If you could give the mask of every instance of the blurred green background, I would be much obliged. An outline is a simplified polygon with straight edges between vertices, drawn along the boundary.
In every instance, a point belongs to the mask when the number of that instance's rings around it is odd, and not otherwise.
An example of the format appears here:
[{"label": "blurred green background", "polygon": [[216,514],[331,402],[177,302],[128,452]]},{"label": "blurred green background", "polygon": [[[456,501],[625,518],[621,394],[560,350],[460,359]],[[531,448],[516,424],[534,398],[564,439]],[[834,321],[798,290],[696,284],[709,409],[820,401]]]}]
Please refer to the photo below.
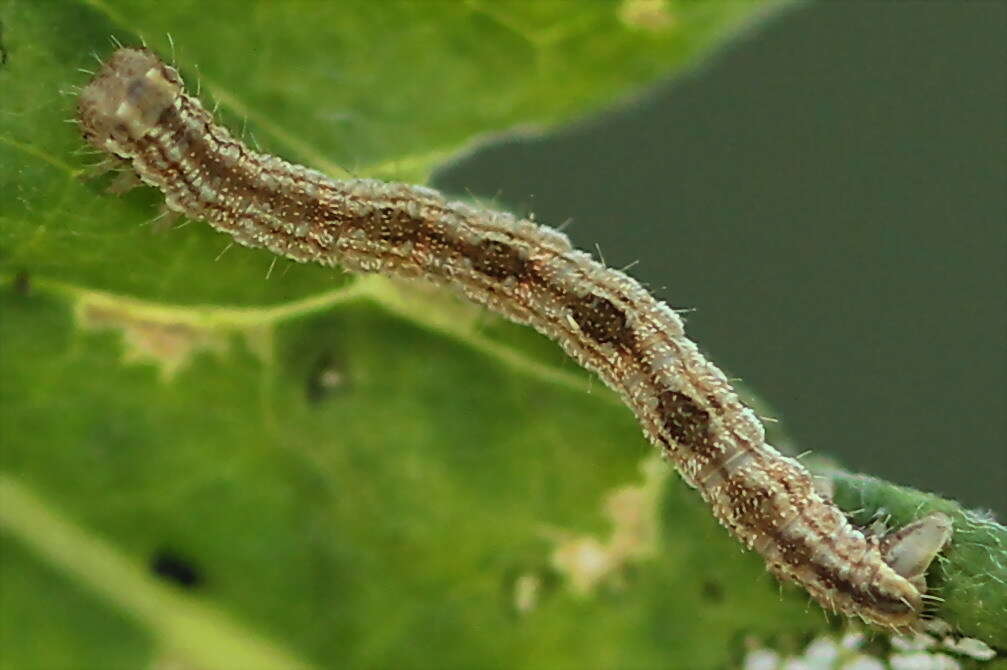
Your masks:
[{"label": "blurred green background", "polygon": [[689,333],[704,349],[772,406],[799,448],[836,456],[850,468],[946,495],[1007,517],[1007,119],[1007,3],[837,3],[799,4],[730,44],[693,75],[670,83],[637,104],[554,137],[503,141],[442,171],[435,183],[446,190],[493,196],[552,225],[574,218],[568,232],[580,248],[599,246],[610,266],[640,261],[631,272],[677,308],[696,308],[688,317]]}]

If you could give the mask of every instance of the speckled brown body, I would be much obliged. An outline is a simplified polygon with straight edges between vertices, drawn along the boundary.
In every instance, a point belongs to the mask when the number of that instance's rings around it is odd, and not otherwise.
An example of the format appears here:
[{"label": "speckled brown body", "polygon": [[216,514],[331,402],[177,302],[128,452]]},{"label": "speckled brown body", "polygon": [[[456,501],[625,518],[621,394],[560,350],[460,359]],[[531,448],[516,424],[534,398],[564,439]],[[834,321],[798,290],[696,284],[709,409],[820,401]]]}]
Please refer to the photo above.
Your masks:
[{"label": "speckled brown body", "polygon": [[[245,246],[262,247],[294,261],[337,265],[356,271],[422,278],[458,289],[469,298],[517,322],[530,325],[555,340],[582,365],[598,374],[635,412],[648,438],[663,449],[687,482],[698,489],[719,520],[748,547],[760,552],[774,574],[800,584],[825,607],[895,629],[909,629],[919,620],[925,583],[897,573],[882,554],[882,539],[865,536],[834,504],[816,492],[806,468],[766,444],[762,424],[740,401],[722,372],[704,358],[685,336],[681,319],[627,275],[606,267],[571,246],[564,235],[530,221],[448,200],[429,188],[367,180],[336,181],[310,169],[250,150],[217,125],[196,99],[184,93],[179,75],[146,49],[117,50],[80,97],[79,119],[87,141],[130,162],[139,178],[164,192],[168,208],[207,222]],[[928,539],[926,563],[941,548]]]}]

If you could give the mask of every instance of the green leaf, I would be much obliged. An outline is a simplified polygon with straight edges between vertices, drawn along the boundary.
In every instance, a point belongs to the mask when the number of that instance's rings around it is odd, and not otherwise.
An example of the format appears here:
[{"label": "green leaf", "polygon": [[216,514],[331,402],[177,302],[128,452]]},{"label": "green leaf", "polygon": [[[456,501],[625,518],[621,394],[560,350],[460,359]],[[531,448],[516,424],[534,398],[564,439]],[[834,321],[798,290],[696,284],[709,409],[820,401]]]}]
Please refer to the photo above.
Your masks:
[{"label": "green leaf", "polygon": [[[13,668],[127,668],[177,663],[184,667],[723,667],[738,664],[753,644],[798,653],[811,636],[833,636],[834,625],[789,586],[783,598],[755,555],[741,553],[700,502],[651,452],[628,410],[546,341],[429,289],[282,262],[261,251],[233,248],[218,234],[199,224],[161,232],[149,225],[160,197],[148,189],[115,198],[104,193],[105,182],[82,180],[86,166],[68,92],[113,48],[108,36],[173,54],[186,80],[220,103],[220,119],[269,150],[328,172],[422,182],[436,166],[502,131],[553,127],[639,93],[645,85],[694,63],[698,55],[779,3],[775,2],[503,2],[153,3],[12,1],[3,7],[0,138],[0,543],[0,658]],[[969,619],[949,597],[948,618],[963,631],[1004,646],[1004,631]],[[983,541],[998,542],[1004,529],[989,525]],[[946,570],[949,595],[962,578]]]}]

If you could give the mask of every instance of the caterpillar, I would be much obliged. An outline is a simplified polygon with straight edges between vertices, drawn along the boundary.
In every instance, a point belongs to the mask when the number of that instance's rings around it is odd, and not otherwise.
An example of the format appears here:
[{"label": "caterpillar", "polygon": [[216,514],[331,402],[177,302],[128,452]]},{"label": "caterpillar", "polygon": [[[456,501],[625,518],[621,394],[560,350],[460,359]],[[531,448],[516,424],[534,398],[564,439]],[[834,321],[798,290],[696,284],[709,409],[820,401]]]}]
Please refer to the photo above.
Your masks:
[{"label": "caterpillar", "polygon": [[448,287],[512,321],[528,325],[552,339],[584,367],[598,375],[633,411],[646,435],[708,503],[715,517],[745,546],[761,554],[773,575],[799,584],[824,607],[898,632],[920,628],[926,600],[925,570],[951,537],[952,519],[937,512],[888,533],[855,527],[826,494],[818,490],[806,467],[767,444],[763,427],[755,413],[741,402],[724,373],[704,357],[685,333],[681,318],[628,275],[608,267],[572,247],[567,237],[554,229],[505,213],[450,200],[428,187],[361,179],[334,180],[319,172],[249,148],[216,123],[198,99],[186,93],[179,73],[147,48],[124,47],[113,53],[78,96],[77,119],[85,141],[130,167],[128,175],[163,192],[166,209],[202,221],[246,246],[264,248],[284,258],[367,273],[422,279]]}]

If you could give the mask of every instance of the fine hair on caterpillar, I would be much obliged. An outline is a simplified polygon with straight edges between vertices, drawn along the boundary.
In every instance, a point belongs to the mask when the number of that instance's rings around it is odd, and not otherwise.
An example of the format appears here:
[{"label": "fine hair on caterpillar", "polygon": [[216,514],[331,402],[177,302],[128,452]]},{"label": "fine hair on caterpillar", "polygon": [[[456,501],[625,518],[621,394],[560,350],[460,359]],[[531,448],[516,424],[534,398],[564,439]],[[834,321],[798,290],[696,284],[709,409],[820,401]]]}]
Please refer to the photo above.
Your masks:
[{"label": "fine hair on caterpillar", "polygon": [[926,599],[925,570],[951,537],[951,519],[935,513],[888,533],[868,534],[854,525],[828,497],[816,489],[806,468],[766,443],[763,427],[755,413],[741,402],[724,373],[703,357],[673,310],[649,294],[637,281],[573,248],[561,232],[509,214],[449,200],[431,188],[366,179],[334,180],[319,172],[249,148],[216,123],[198,99],[186,93],[180,75],[148,49],[126,47],[113,53],[78,97],[78,120],[86,142],[126,162],[137,179],[162,191],[168,210],[205,222],[245,246],[262,248],[296,261],[430,281],[448,287],[515,322],[526,324],[558,342],[571,357],[600,377],[632,409],[648,439],[662,450],[688,484],[697,489],[716,517],[742,544],[760,553],[775,576],[800,584],[823,606],[897,631],[918,628]]}]

